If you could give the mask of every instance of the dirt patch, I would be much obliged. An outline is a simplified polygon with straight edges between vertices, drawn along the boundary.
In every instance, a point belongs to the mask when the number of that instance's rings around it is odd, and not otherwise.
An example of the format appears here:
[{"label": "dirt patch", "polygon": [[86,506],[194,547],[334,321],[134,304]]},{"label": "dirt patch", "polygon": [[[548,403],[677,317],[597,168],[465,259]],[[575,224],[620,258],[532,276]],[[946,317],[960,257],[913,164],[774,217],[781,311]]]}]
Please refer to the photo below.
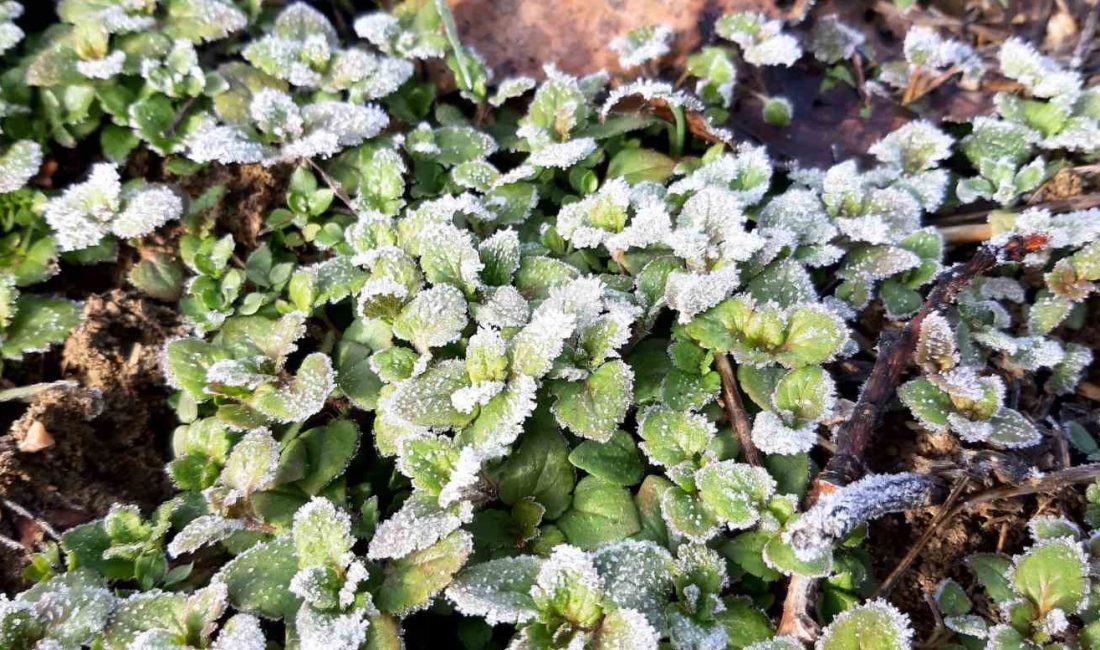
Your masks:
[{"label": "dirt patch", "polygon": [[499,78],[517,75],[541,77],[543,63],[554,63],[569,74],[584,75],[603,69],[621,73],[617,54],[607,46],[615,38],[634,28],[662,23],[671,27],[677,33],[668,62],[674,65],[711,36],[715,20],[726,13],[740,11],[757,11],[779,16],[785,14],[770,0],[680,0],[673,2],[658,0],[615,0],[607,2],[593,2],[589,0],[560,0],[556,2],[525,2],[521,0],[450,0],[462,42],[471,44],[484,57]]},{"label": "dirt patch", "polygon": [[[172,490],[163,470],[168,454],[168,435],[174,425],[174,416],[166,404],[167,394],[159,361],[161,347],[166,338],[183,333],[176,312],[122,290],[91,296],[85,303],[86,320],[68,338],[61,353],[60,370],[63,377],[77,382],[78,387],[52,390],[37,395],[5,436],[0,434],[0,494],[61,529],[102,516],[113,502],[133,503],[149,510],[169,496]],[[3,509],[0,532],[32,549],[44,533],[37,525],[9,509]],[[5,549],[0,556],[0,589],[17,589],[23,558]],[[53,443],[35,452],[24,451],[28,437],[40,439],[43,429]]]},{"label": "dirt patch", "polygon": [[[985,606],[984,596],[966,567],[965,558],[977,552],[1019,553],[1026,547],[1029,541],[1026,523],[1036,515],[1063,515],[1079,522],[1084,506],[1083,493],[1078,487],[1070,486],[1056,492],[987,503],[961,513],[952,520],[941,525],[906,573],[898,580],[888,599],[911,616],[919,641],[932,632],[936,623],[925,597],[945,578],[953,578],[972,589],[971,597],[979,607]],[[963,450],[957,438],[944,432],[925,432],[905,423],[902,416],[886,418],[884,430],[897,433],[883,436],[871,459],[875,471],[887,472],[910,471],[929,472],[948,468]],[[927,508],[885,517],[872,523],[866,548],[871,555],[874,574],[880,581],[889,575],[928,527],[939,508]],[[961,497],[966,498],[984,487],[976,483]],[[1052,463],[1052,457],[1044,454],[1038,464],[1045,467]]]},{"label": "dirt patch", "polygon": [[193,175],[179,179],[179,183],[192,198],[198,197],[209,188],[219,185],[225,185],[227,192],[210,211],[208,219],[224,232],[231,233],[237,243],[250,248],[255,247],[266,218],[271,211],[285,203],[287,182],[290,170],[287,166],[264,167],[258,164],[235,165],[231,166],[216,164]]}]

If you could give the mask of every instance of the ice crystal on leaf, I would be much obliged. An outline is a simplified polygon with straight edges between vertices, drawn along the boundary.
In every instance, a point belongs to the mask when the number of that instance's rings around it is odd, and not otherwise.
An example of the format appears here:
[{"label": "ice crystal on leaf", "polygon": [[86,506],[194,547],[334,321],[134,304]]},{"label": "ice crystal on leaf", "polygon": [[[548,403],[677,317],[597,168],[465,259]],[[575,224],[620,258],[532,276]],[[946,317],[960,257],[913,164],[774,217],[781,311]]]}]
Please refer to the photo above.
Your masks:
[{"label": "ice crystal on leaf", "polygon": [[530,556],[518,556],[509,558],[501,558],[468,567],[456,579],[446,591],[447,596],[464,615],[482,617],[491,625],[502,623],[522,623],[532,619],[538,614],[530,592],[540,572],[542,561],[538,558]]},{"label": "ice crystal on leaf", "polygon": [[0,3],[0,55],[11,49],[23,39],[25,32],[13,22],[23,14],[23,6],[13,0]]},{"label": "ice crystal on leaf", "polygon": [[674,35],[672,28],[663,24],[639,27],[611,41],[610,46],[619,56],[620,65],[625,69],[632,68],[663,57],[670,51],[670,44]]},{"label": "ice crystal on leaf", "polygon": [[180,217],[183,209],[182,201],[174,191],[164,186],[148,185],[123,193],[117,169],[110,163],[101,163],[94,166],[86,181],[71,186],[60,196],[50,201],[45,210],[45,219],[55,231],[59,246],[63,250],[77,250],[96,245],[110,233],[123,238],[139,237],[149,233],[165,223]]},{"label": "ice crystal on leaf", "polygon": [[25,186],[28,181],[38,172],[43,159],[41,147],[36,142],[28,140],[20,140],[11,144],[0,157],[0,194],[15,191]]},{"label": "ice crystal on leaf", "polygon": [[295,628],[299,634],[301,650],[331,650],[335,648],[352,648],[360,646],[366,638],[369,623],[365,618],[366,611],[358,609],[346,614],[333,614],[316,611],[306,605],[298,610]]},{"label": "ice crystal on leaf", "polygon": [[861,32],[841,22],[834,13],[818,18],[812,31],[809,47],[815,58],[825,63],[832,64],[851,58],[859,47],[864,43],[865,38]]},{"label": "ice crystal on leaf", "polygon": [[837,616],[831,624],[824,629],[815,646],[815,650],[840,650],[854,645],[873,644],[885,650],[904,650],[911,647],[913,631],[908,618],[892,605],[883,600],[875,600],[865,604],[849,609]]},{"label": "ice crystal on leaf", "polygon": [[1078,73],[1064,70],[1051,59],[1038,53],[1033,46],[1017,38],[1010,38],[1001,45],[998,56],[1002,73],[1007,77],[1023,84],[1034,97],[1051,98],[1068,95],[1074,98],[1081,87],[1081,79]]},{"label": "ice crystal on leaf", "polygon": [[186,137],[184,144],[190,158],[198,162],[245,163],[254,163],[263,160],[267,154],[264,146],[260,143],[252,140],[237,126],[219,125],[211,119],[204,122]]},{"label": "ice crystal on leaf", "polygon": [[875,156],[882,163],[894,166],[908,173],[914,173],[927,170],[951,155],[953,139],[925,120],[912,121],[892,132],[869,148],[868,152]]},{"label": "ice crystal on leaf", "polygon": [[101,80],[110,79],[121,72],[126,59],[125,53],[119,50],[115,50],[100,58],[95,59],[81,60],[76,63],[76,68],[81,74],[90,79],[97,80]]},{"label": "ice crystal on leaf", "polygon": [[401,558],[413,552],[425,549],[469,521],[472,516],[472,509],[469,503],[462,503],[449,508],[441,508],[437,499],[424,495],[412,495],[395,514],[380,524],[369,546],[368,555],[371,559]]},{"label": "ice crystal on leaf", "polygon": [[769,20],[764,14],[747,12],[723,15],[717,22],[715,28],[718,35],[737,44],[742,50],[742,55],[748,63],[759,66],[766,65],[776,65],[791,66],[803,54],[796,38],[788,34],[782,32],[783,23],[779,20]]}]

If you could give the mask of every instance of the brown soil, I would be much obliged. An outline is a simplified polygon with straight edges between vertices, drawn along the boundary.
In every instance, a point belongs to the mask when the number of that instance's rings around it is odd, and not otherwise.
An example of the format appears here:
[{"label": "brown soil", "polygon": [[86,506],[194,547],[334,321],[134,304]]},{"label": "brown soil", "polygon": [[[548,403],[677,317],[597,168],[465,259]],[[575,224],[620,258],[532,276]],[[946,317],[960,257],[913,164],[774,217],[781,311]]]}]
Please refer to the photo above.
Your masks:
[{"label": "brown soil", "polygon": [[[32,512],[58,530],[102,516],[113,502],[134,503],[148,510],[170,495],[170,486],[162,469],[167,457],[167,435],[174,426],[174,416],[168,408],[159,357],[162,344],[169,337],[183,333],[176,312],[119,289],[91,296],[85,303],[86,321],[71,334],[61,353],[60,375],[80,384],[72,389],[56,389],[37,395],[5,435],[0,435],[0,495]],[[0,532],[33,550],[46,533],[37,525],[7,508],[0,508]],[[24,558],[6,549],[0,552],[0,588],[9,591],[18,588]],[[42,426],[53,440],[52,446],[32,453],[20,451],[20,444],[35,427],[40,433]]]},{"label": "brown soil", "polygon": [[251,248],[255,247],[265,219],[272,210],[283,205],[286,199],[286,185],[290,170],[286,166],[267,167],[257,164],[237,165],[229,166],[216,164],[194,175],[179,179],[182,186],[191,197],[198,197],[208,188],[223,184],[228,190],[209,216],[211,223],[216,223],[221,231],[231,233],[238,244]]},{"label": "brown soil", "polygon": [[[985,606],[985,599],[966,567],[965,558],[976,552],[1019,553],[1028,543],[1027,521],[1039,514],[1065,515],[1079,522],[1084,503],[1081,489],[1070,487],[1056,493],[998,501],[976,507],[939,526],[937,532],[890,593],[889,600],[911,616],[919,640],[930,634],[936,625],[926,598],[942,579],[951,577],[972,589],[970,595],[979,608]],[[886,430],[898,433],[883,436],[872,460],[876,471],[929,471],[951,465],[961,448],[956,438],[948,434],[917,431],[898,422],[891,423],[888,417]],[[927,508],[882,518],[872,524],[866,548],[872,557],[874,575],[881,580],[888,576],[927,528],[939,508]],[[1036,461],[1044,468],[1054,461],[1049,451]],[[975,485],[965,495],[980,490],[982,486]]]}]

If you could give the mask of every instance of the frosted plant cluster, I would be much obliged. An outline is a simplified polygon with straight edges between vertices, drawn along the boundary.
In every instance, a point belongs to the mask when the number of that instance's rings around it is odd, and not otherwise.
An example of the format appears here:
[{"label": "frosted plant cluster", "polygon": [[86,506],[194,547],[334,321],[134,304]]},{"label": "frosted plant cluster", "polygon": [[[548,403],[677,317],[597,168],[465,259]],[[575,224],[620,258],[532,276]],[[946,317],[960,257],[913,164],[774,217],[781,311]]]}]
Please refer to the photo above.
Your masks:
[{"label": "frosted plant cluster", "polygon": [[[720,16],[713,41],[687,56],[679,83],[600,72],[578,77],[547,62],[540,77],[495,78],[484,58],[463,42],[445,1],[409,0],[345,21],[331,20],[336,9],[219,0],[61,0],[57,27],[23,39],[20,5],[0,2],[0,52],[8,65],[0,114],[0,352],[11,365],[62,342],[84,317],[81,304],[53,293],[84,266],[116,262],[143,298],[171,304],[185,324],[162,348],[160,362],[177,421],[166,471],[177,494],[150,513],[124,503],[48,542],[27,568],[29,590],[0,598],[0,647],[19,650],[342,649],[397,650],[437,630],[453,630],[468,650],[793,650],[805,646],[782,625],[777,593],[814,580],[818,650],[905,649],[917,642],[906,615],[873,595],[869,521],[941,501],[952,478],[981,483],[992,458],[1034,482],[1067,452],[1100,458],[1100,446],[1068,406],[1093,360],[1084,329],[1100,277],[1100,211],[1032,206],[1057,171],[1094,162],[1100,150],[1098,95],[1083,76],[1015,38],[998,47],[996,72],[1019,85],[996,94],[994,112],[961,126],[915,119],[882,136],[862,157],[817,168],[788,163],[723,127],[738,102],[758,103],[770,128],[789,126],[807,107],[742,89],[760,66],[826,66],[833,81],[852,65],[868,65],[869,91],[907,93],[944,73],[971,82],[985,71],[976,51],[925,26],[909,30],[902,61],[878,64],[865,55],[864,34],[830,15],[802,28],[755,12]],[[950,580],[934,593],[945,647],[1092,649],[1100,604],[1092,589],[1100,490],[1093,486],[1084,526],[1050,515],[1031,521],[1032,546],[1014,557],[985,553],[967,561],[991,606]],[[890,435],[927,435],[961,451],[952,472],[874,473],[823,489],[821,469],[839,445],[876,357],[908,322],[913,343],[882,406]],[[990,208],[988,244],[1001,261],[932,305],[972,250],[949,247],[935,216],[978,201]],[[665,25],[636,28],[610,44],[625,69],[660,74],[678,34]],[[444,92],[422,74],[427,66],[453,75],[455,92]],[[1021,261],[1009,264],[1005,249],[1032,241]],[[69,170],[77,144],[96,160]]]}]

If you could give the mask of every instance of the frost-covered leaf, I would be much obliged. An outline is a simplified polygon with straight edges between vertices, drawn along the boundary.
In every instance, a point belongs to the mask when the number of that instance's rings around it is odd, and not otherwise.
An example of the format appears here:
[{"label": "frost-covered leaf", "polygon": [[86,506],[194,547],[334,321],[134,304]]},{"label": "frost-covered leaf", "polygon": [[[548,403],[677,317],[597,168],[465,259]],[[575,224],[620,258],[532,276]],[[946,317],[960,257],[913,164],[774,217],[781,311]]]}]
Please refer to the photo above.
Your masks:
[{"label": "frost-covered leaf", "polygon": [[287,588],[298,568],[292,539],[287,535],[268,542],[256,544],[230,561],[211,579],[215,582],[221,582],[226,585],[230,604],[239,611],[258,615],[265,618],[282,618],[293,616],[299,605],[299,599]]},{"label": "frost-covered leaf", "polygon": [[556,392],[558,396],[552,408],[553,414],[559,423],[580,436],[601,442],[608,441],[624,418],[632,399],[633,372],[627,364],[620,360],[613,360],[602,365],[584,380],[560,384]]},{"label": "frost-covered leaf", "polygon": [[467,324],[466,303],[461,291],[448,284],[441,284],[421,292],[408,303],[394,322],[393,328],[395,336],[411,342],[422,353],[427,353],[430,348],[445,345],[456,340]]},{"label": "frost-covered leaf", "polygon": [[881,600],[876,600],[843,612],[823,631],[815,646],[816,650],[903,650],[910,647],[913,632],[907,617],[891,605]]},{"label": "frost-covered leaf", "polygon": [[597,650],[651,650],[658,647],[658,642],[661,635],[654,626],[649,623],[644,615],[635,610],[627,608],[612,610],[604,618],[595,634],[593,647]]},{"label": "frost-covered leaf", "polygon": [[234,533],[244,528],[243,522],[235,519],[230,519],[217,515],[203,515],[189,522],[173,539],[167,548],[169,555],[173,557],[192,552],[204,546],[222,541]]},{"label": "frost-covered leaf", "polygon": [[468,567],[460,573],[446,591],[446,595],[465,616],[481,616],[491,625],[502,623],[522,623],[536,616],[537,612],[530,592],[540,571],[541,559],[530,556],[519,556],[510,558],[501,558]]},{"label": "frost-covered leaf", "polygon": [[405,556],[393,563],[377,594],[376,603],[382,611],[398,615],[406,614],[427,606],[436,595],[443,591],[462,567],[473,550],[473,537],[464,531],[454,531],[433,545]]},{"label": "frost-covered leaf", "polygon": [[27,352],[41,352],[46,350],[52,345],[64,341],[69,335],[83,320],[83,305],[61,298],[51,298],[28,294],[18,296],[14,302],[14,314],[3,330],[0,351],[6,359],[19,359]]},{"label": "frost-covered leaf", "polygon": [[923,427],[929,430],[937,430],[947,426],[947,417],[953,409],[949,395],[944,391],[938,388],[928,379],[920,378],[903,384],[898,390],[899,399],[907,406]]},{"label": "frost-covered leaf", "polygon": [[673,36],[672,27],[662,24],[638,27],[611,41],[610,46],[619,56],[620,65],[625,69],[636,67],[650,61],[659,59],[668,53]]},{"label": "frost-covered leaf", "polygon": [[1032,602],[1042,615],[1056,608],[1072,613],[1077,611],[1089,593],[1088,568],[1086,557],[1079,543],[1072,539],[1056,538],[1037,543],[1026,553],[1014,558],[1014,567],[1011,574],[1011,580],[1017,592]]},{"label": "frost-covered leaf", "polygon": [[314,497],[297,511],[294,516],[292,531],[299,566],[303,568],[314,566],[344,567],[354,541],[351,532],[351,521],[347,514],[337,509],[330,500],[320,497]]},{"label": "frost-covered leaf", "polygon": [[557,524],[571,544],[584,549],[594,549],[603,544],[625,538],[639,531],[637,510],[629,492],[618,486],[593,476],[582,479],[575,487],[571,508],[557,520]]},{"label": "frost-covered leaf", "polygon": [[603,587],[596,568],[590,556],[578,548],[564,544],[555,547],[549,556],[542,562],[531,594],[537,607],[541,611],[580,627],[589,627],[597,623],[602,615]]},{"label": "frost-covered leaf", "polygon": [[472,515],[469,504],[458,504],[445,509],[440,506],[437,498],[422,494],[415,494],[404,502],[400,509],[380,524],[371,541],[368,551],[368,557],[375,559],[386,559],[401,558],[426,549],[468,521]]},{"label": "frost-covered leaf", "polygon": [[221,476],[221,482],[233,491],[232,494],[245,499],[255,492],[268,488],[273,484],[279,459],[279,445],[267,428],[260,428],[249,432],[234,446],[227,460]]},{"label": "frost-covered leaf", "polygon": [[593,560],[604,586],[606,597],[617,606],[636,610],[644,615],[654,626],[659,626],[663,605],[674,587],[672,577],[675,561],[666,549],[652,542],[630,539],[602,546],[593,553]]},{"label": "frost-covered leaf", "polygon": [[759,520],[761,510],[775,491],[775,482],[764,468],[755,467],[730,460],[726,460],[706,465],[696,473],[700,499],[732,530],[749,528]]},{"label": "frost-covered leaf", "polygon": [[30,140],[20,140],[13,143],[0,157],[0,193],[13,192],[25,186],[28,181],[37,173],[43,159],[42,150],[39,144]]},{"label": "frost-covered leaf", "polygon": [[715,425],[702,415],[655,406],[644,411],[641,415],[638,432],[644,441],[641,447],[652,462],[658,465],[670,468],[692,459],[706,448],[717,432]]}]

